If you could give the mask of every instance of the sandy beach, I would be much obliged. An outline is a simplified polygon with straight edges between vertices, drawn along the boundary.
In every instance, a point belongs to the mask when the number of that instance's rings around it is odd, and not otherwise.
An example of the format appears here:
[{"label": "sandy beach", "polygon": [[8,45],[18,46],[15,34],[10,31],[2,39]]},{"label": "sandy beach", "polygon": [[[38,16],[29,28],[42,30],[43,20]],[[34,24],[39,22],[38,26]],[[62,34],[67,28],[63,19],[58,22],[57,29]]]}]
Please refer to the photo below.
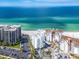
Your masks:
[{"label": "sandy beach", "polygon": [[28,31],[22,30],[21,33],[24,34],[28,34],[29,35],[37,33],[37,31]]},{"label": "sandy beach", "polygon": [[[70,31],[65,31],[61,34],[67,36],[74,38],[79,38],[79,32],[74,31],[76,32]],[[32,35],[38,32],[39,31],[33,31],[35,30],[31,31],[28,31],[22,30],[21,33],[24,34]]]}]

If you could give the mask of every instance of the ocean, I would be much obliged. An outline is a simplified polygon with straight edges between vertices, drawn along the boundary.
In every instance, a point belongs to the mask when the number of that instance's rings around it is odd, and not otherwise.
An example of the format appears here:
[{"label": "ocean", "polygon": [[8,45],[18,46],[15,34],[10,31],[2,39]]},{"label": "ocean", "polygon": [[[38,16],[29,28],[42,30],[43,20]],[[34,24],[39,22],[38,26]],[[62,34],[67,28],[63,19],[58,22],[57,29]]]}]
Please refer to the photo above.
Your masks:
[{"label": "ocean", "polygon": [[17,24],[21,25],[23,30],[30,30],[45,29],[55,29],[53,28],[67,31],[78,31],[79,29],[79,6],[65,6],[63,7],[49,7],[41,8],[43,7],[37,8],[31,8],[17,7],[0,7],[0,24],[7,24],[12,25],[13,24]]}]

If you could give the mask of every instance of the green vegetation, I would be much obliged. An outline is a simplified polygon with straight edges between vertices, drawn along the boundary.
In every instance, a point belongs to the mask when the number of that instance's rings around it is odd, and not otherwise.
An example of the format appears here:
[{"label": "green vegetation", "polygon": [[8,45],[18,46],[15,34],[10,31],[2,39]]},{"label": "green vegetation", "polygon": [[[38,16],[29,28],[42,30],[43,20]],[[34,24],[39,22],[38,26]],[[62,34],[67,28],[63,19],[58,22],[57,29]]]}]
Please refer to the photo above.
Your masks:
[{"label": "green vegetation", "polygon": [[16,45],[11,46],[13,45],[10,46],[6,46],[8,47],[15,48],[20,48],[20,44],[18,44]]},{"label": "green vegetation", "polygon": [[13,58],[5,56],[0,55],[0,59],[13,59]]},{"label": "green vegetation", "polygon": [[10,44],[7,42],[3,42],[5,41],[0,40],[0,46],[4,46],[14,48],[20,48],[20,41],[18,41],[14,44]]},{"label": "green vegetation", "polygon": [[7,46],[9,47],[14,48],[20,48],[20,41],[17,41],[16,44],[12,45]]},{"label": "green vegetation", "polygon": [[79,56],[77,56],[73,54],[70,53],[70,55],[71,55],[73,59],[79,59]]},{"label": "green vegetation", "polygon": [[0,46],[3,45],[3,40],[0,40]]},{"label": "green vegetation", "polygon": [[39,59],[36,55],[36,51],[32,44],[31,39],[29,39],[29,45],[30,51],[30,55],[29,59]]},{"label": "green vegetation", "polygon": [[4,59],[5,58],[0,56],[0,59]]}]

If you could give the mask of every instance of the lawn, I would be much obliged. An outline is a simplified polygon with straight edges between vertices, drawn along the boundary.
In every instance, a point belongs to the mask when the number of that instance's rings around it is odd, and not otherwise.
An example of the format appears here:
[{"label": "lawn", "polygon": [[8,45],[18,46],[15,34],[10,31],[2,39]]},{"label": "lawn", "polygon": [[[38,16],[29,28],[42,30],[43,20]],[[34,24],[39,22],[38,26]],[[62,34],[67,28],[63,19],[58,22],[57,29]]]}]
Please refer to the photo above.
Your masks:
[{"label": "lawn", "polygon": [[19,48],[20,50],[20,44],[16,44],[18,45],[8,46],[6,47],[15,48]]},{"label": "lawn", "polygon": [[71,55],[73,59],[79,59],[79,56],[73,55],[75,54],[69,54]]},{"label": "lawn", "polygon": [[4,58],[0,56],[0,59],[4,59]]},{"label": "lawn", "polygon": [[0,59],[14,59],[16,58],[12,58],[7,56],[0,55]]}]

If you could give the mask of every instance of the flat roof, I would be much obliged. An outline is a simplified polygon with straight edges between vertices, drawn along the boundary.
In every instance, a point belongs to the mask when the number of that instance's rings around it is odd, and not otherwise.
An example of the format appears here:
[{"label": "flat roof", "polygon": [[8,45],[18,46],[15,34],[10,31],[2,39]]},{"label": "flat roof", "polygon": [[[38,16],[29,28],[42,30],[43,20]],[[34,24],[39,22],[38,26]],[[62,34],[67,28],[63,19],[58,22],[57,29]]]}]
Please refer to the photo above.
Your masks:
[{"label": "flat roof", "polygon": [[78,38],[79,40],[79,32],[63,32],[62,35],[67,36],[74,38]]}]

